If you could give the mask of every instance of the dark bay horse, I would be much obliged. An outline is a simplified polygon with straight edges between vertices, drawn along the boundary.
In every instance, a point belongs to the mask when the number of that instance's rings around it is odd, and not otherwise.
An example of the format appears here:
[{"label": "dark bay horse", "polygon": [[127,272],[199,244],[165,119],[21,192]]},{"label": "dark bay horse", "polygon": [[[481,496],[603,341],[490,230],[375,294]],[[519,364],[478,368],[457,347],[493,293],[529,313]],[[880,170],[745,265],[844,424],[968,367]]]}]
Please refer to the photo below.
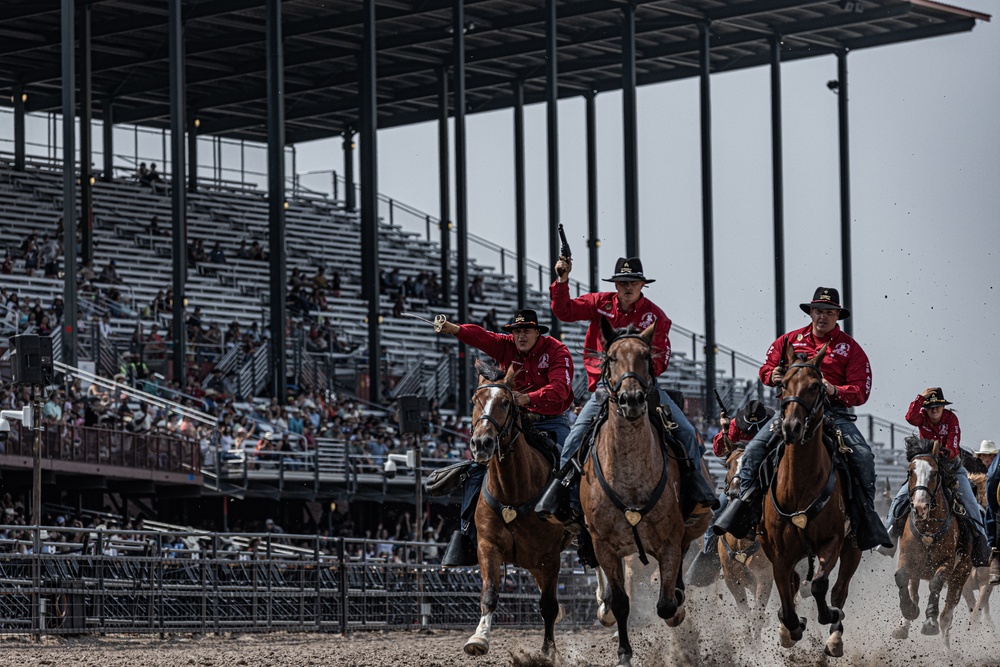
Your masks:
[{"label": "dark bay horse", "polygon": [[607,625],[617,621],[619,666],[631,664],[632,651],[628,630],[630,603],[625,587],[623,558],[637,552],[643,561],[647,552],[658,561],[660,590],[656,613],[671,626],[679,625],[685,616],[681,562],[690,542],[704,532],[711,517],[706,513],[689,526],[685,526],[678,497],[680,471],[651,425],[647,411],[647,395],[657,389],[653,374],[651,341],[655,324],[640,333],[630,330],[615,330],[602,318],[602,331],[605,341],[601,378],[609,390],[609,413],[607,421],[599,430],[590,456],[584,464],[581,485],[581,502],[600,567],[598,574],[601,621]]},{"label": "dark bay horse", "polygon": [[550,477],[554,464],[526,441],[524,431],[526,418],[514,402],[512,381],[516,372],[512,365],[505,375],[488,364],[477,362],[479,385],[474,394],[470,448],[473,459],[481,465],[487,465],[487,475],[475,512],[475,522],[478,533],[478,558],[482,577],[481,618],[477,629],[463,647],[469,655],[482,655],[488,652],[492,618],[497,606],[501,564],[508,563],[526,569],[532,574],[541,593],[540,609],[544,624],[543,653],[551,657],[555,649],[553,629],[561,610],[556,596],[561,552],[572,538],[561,525],[540,521],[532,511]]},{"label": "dark bay horse", "polygon": [[[727,533],[719,538],[717,547],[724,582],[736,601],[741,616],[750,618],[752,634],[758,638],[764,622],[764,613],[771,594],[774,578],[769,560],[761,548],[760,542],[756,535],[740,539]],[[743,453],[746,451],[741,447],[728,448],[726,483],[727,494],[733,499],[739,495]],[[754,607],[753,613],[747,601],[747,593],[753,591]]]},{"label": "dark bay horse", "polygon": [[[848,517],[842,480],[823,441],[823,420],[827,399],[819,366],[828,348],[824,345],[813,359],[802,360],[788,347],[781,405],[782,433],[785,442],[784,451],[770,488],[769,498],[764,499],[761,540],[765,553],[771,561],[775,582],[781,602],[779,634],[781,645],[788,649],[801,639],[806,622],[796,614],[795,597],[801,579],[794,566],[804,558],[809,558],[811,573],[814,557],[819,563],[812,581],[811,591],[817,605],[819,623],[831,625],[825,652],[832,657],[843,656],[843,606],[847,598],[850,581],[860,563],[861,553],[849,538],[846,526]],[[826,598],[830,575],[840,560],[839,574],[828,606]]]},{"label": "dark bay horse", "polygon": [[[972,622],[977,623],[985,619],[992,626],[992,620],[990,614],[990,598],[994,586],[989,583],[989,567],[973,567],[963,590],[963,595],[970,609]],[[986,507],[987,503],[987,478],[986,473],[975,473],[969,472],[970,485],[974,488],[977,500],[981,506]]]},{"label": "dark bay horse", "polygon": [[[941,632],[947,646],[955,607],[960,600],[963,587],[972,569],[970,539],[962,544],[959,523],[944,493],[944,479],[938,458],[940,447],[939,441],[908,439],[907,445],[909,462],[907,479],[911,510],[900,540],[898,566],[894,581],[899,589],[901,620],[892,637],[899,639],[908,637],[910,622],[919,616],[919,584],[921,580],[929,580],[929,595],[921,634],[935,635]],[[946,584],[948,589],[944,607],[939,613],[940,594]]]}]

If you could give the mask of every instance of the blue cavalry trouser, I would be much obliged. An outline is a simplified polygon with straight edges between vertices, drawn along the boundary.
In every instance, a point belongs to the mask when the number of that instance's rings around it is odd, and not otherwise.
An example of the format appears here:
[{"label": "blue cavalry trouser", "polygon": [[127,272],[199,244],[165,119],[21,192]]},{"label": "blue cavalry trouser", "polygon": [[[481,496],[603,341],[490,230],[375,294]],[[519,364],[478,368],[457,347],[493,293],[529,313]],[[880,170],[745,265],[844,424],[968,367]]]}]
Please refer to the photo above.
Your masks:
[{"label": "blue cavalry trouser", "polygon": [[[874,456],[870,447],[853,421],[844,415],[833,413],[833,420],[836,427],[840,429],[845,443],[852,451],[847,454],[847,460],[852,477],[866,493],[866,505],[870,507],[874,506],[875,490]],[[766,446],[772,435],[769,423],[759,431],[747,445],[742,461],[742,470],[747,474],[741,475],[741,496],[746,498],[750,491],[757,486],[760,467],[767,453]],[[770,422],[778,418],[776,414]]]},{"label": "blue cavalry trouser", "polygon": [[993,461],[988,469],[986,487],[987,504],[986,513],[986,526],[987,536],[991,547],[995,549],[1000,548],[1000,540],[998,540],[998,530],[997,525],[1000,512],[1000,502],[997,497],[998,491],[998,486],[1000,486],[1000,456],[997,456]]},{"label": "blue cavalry trouser", "polygon": [[[462,518],[461,529],[463,533],[469,534],[470,529],[474,530],[474,522],[468,521],[464,518],[471,505],[479,493],[487,472],[486,467],[473,462],[468,469],[469,477],[464,485],[461,513]],[[547,432],[554,438],[557,445],[562,448],[570,431],[568,415],[564,414],[543,417],[533,425],[535,430]]]},{"label": "blue cavalry trouser", "polygon": [[[980,534],[987,536],[985,512],[976,499],[966,472],[963,466],[956,473],[955,478],[957,482],[957,492],[961,503],[966,510],[967,516]],[[908,496],[908,484],[904,483],[900,488],[890,506],[885,523],[886,529],[892,534],[891,527],[895,520],[899,507]],[[902,526],[896,526],[897,531],[901,530]]]}]

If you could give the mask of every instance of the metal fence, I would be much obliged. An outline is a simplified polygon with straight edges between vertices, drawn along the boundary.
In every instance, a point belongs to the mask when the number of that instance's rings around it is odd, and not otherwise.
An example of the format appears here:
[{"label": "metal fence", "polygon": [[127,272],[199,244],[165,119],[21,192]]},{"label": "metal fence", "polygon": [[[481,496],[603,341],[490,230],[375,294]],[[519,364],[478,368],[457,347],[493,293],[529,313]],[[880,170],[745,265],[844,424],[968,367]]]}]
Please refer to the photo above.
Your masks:
[{"label": "metal fence", "polygon": [[[419,551],[441,548],[433,543],[380,542],[307,536],[151,532],[0,526],[0,627],[0,634],[112,634],[256,632],[281,631],[342,633],[357,630],[421,628],[470,628],[478,622],[481,581],[477,568],[446,569],[418,562]],[[504,569],[496,622],[511,627],[540,627],[537,588],[528,572],[512,567]],[[592,624],[596,617],[595,578],[593,573],[564,567],[558,596],[568,615],[562,622],[575,627]]]}]

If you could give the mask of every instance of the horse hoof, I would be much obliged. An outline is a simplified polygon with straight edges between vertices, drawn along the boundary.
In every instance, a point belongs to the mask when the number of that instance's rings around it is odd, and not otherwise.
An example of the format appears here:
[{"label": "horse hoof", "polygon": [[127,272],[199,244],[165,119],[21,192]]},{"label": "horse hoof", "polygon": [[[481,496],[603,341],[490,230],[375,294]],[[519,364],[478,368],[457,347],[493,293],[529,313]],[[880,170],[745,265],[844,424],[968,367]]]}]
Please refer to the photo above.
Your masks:
[{"label": "horse hoof", "polygon": [[931,636],[939,634],[939,627],[937,622],[933,619],[929,619],[921,626],[921,634]]},{"label": "horse hoof", "polygon": [[901,603],[900,607],[903,617],[908,620],[914,620],[918,618],[919,614],[919,609],[916,605],[911,602],[910,604]]},{"label": "horse hoof", "polygon": [[899,640],[908,639],[908,634],[909,628],[908,624],[902,623],[893,631],[891,636],[895,639]]},{"label": "horse hoof", "polygon": [[632,667],[631,655],[624,655],[619,657],[619,660],[616,667]]},{"label": "horse hoof", "polygon": [[840,632],[836,632],[831,634],[828,640],[824,651],[827,656],[834,657],[842,657],[844,653],[842,636]]},{"label": "horse hoof", "polygon": [[799,617],[799,627],[795,630],[791,632],[791,637],[796,641],[800,641],[806,628],[806,617]]},{"label": "horse hoof", "polygon": [[489,649],[489,642],[486,638],[476,635],[472,637],[465,643],[464,648],[465,653],[472,656],[481,656],[487,654]]},{"label": "horse hoof", "polygon": [[779,628],[779,642],[782,647],[787,649],[792,648],[796,644],[796,640],[792,638],[790,631],[782,624]]},{"label": "horse hoof", "polygon": [[680,607],[674,615],[670,618],[666,620],[666,624],[670,627],[676,627],[680,625],[684,620],[686,616],[686,611],[684,607]]},{"label": "horse hoof", "polygon": [[605,627],[610,627],[616,624],[616,620],[614,615],[609,606],[601,603],[598,609],[598,621]]}]

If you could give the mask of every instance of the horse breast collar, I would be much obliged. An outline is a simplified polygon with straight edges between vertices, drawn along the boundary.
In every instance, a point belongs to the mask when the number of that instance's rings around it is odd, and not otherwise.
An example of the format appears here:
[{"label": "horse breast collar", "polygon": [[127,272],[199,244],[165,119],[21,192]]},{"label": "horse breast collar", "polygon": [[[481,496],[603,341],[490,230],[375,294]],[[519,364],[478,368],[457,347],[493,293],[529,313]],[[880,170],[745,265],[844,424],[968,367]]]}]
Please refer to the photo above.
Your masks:
[{"label": "horse breast collar", "polygon": [[547,485],[543,485],[538,493],[526,502],[518,506],[506,505],[500,502],[488,489],[488,480],[482,486],[481,491],[483,499],[492,510],[501,517],[508,528],[511,523],[518,518],[529,513],[533,514],[533,509],[544,493]]}]

